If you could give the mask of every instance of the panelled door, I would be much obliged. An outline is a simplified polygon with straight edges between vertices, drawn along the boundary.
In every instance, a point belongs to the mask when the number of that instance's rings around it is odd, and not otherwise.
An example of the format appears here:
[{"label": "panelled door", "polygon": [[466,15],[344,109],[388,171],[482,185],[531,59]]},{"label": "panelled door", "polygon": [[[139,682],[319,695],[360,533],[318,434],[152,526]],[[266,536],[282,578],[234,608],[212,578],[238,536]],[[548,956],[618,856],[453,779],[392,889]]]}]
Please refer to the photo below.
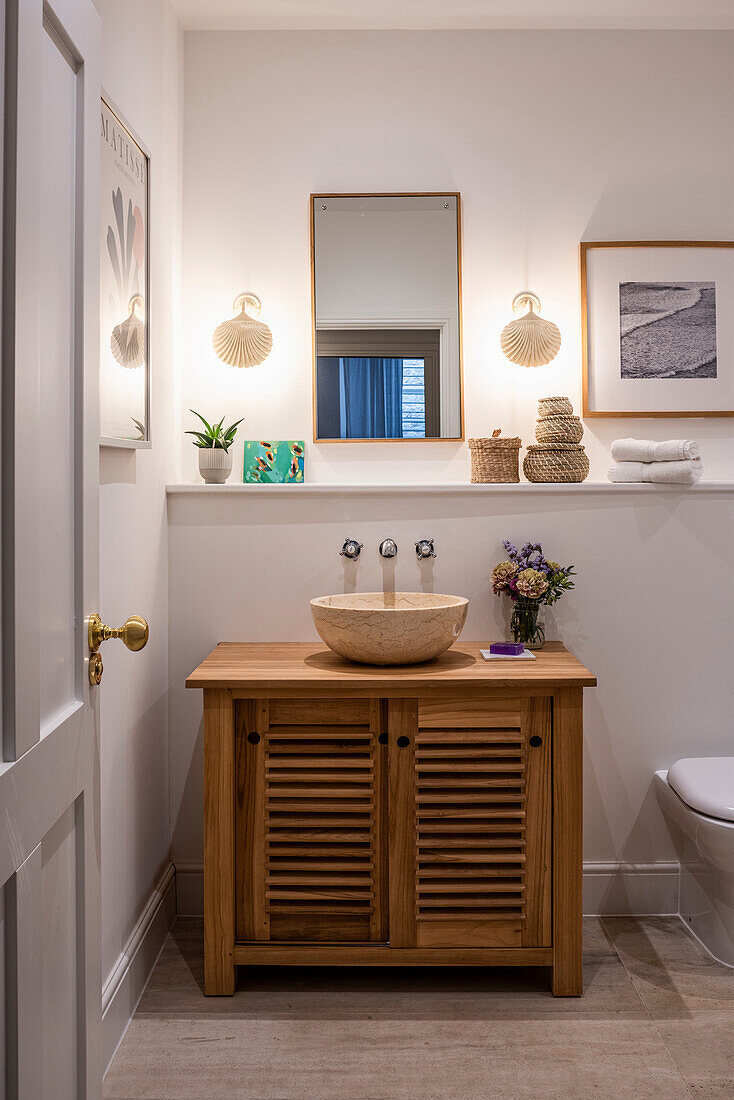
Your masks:
[{"label": "panelled door", "polygon": [[551,945],[551,698],[435,702],[411,700],[389,701],[389,911],[391,947],[538,947]]},{"label": "panelled door", "polygon": [[100,1035],[101,1020],[98,738],[94,695],[87,678],[85,615],[98,607],[98,457],[99,53],[99,18],[90,0],[0,0],[1,33],[4,38],[2,186],[2,638],[3,758],[0,767],[0,918],[0,994],[3,1095],[13,1100],[90,1100],[101,1094]]},{"label": "panelled door", "polygon": [[384,942],[387,938],[385,817],[386,705],[379,700],[270,700],[244,700],[237,703],[235,726],[236,780],[235,835],[235,885],[236,937],[238,941]]}]

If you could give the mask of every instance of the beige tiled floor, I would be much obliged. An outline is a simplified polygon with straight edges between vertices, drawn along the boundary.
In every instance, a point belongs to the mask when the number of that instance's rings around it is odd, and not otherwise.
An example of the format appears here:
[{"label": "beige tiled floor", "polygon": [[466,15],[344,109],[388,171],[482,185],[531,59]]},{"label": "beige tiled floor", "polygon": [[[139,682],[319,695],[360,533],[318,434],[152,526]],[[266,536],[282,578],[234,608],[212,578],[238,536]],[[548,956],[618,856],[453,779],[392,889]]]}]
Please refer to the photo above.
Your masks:
[{"label": "beige tiled floor", "polygon": [[192,918],[179,918],[106,1079],[105,1100],[471,1100],[540,1098],[633,1100],[734,1099],[734,972],[712,961],[675,918],[590,918],[585,921],[585,996],[579,999],[552,999],[544,972],[454,969],[291,969],[263,968],[241,971],[237,995],[229,1000],[202,997],[201,922]]}]

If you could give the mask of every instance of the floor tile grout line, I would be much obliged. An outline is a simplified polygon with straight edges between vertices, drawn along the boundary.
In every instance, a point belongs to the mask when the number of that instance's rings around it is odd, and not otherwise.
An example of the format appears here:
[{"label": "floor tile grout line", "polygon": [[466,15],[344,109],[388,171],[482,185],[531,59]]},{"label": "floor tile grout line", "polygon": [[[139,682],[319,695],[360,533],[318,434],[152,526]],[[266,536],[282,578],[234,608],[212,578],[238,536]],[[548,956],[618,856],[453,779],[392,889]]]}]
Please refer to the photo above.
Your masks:
[{"label": "floor tile grout line", "polygon": [[643,1008],[659,1037],[661,1043],[682,1082],[688,1096],[693,1097],[693,1093],[682,1071],[650,1010],[641,994],[634,976],[628,968],[607,928],[604,915],[599,917],[603,930],[623,968]]}]

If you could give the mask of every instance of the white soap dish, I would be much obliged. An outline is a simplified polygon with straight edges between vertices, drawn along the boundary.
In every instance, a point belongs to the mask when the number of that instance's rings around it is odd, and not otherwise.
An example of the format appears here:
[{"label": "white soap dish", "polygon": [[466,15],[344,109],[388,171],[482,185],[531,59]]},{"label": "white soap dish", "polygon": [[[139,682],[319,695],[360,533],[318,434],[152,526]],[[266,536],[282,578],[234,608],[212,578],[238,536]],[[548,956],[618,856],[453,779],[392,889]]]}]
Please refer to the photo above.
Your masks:
[{"label": "white soap dish", "polygon": [[492,654],[489,649],[480,649],[481,656],[487,661],[507,661],[530,660],[535,660],[535,654],[531,651],[525,648],[522,653],[517,655],[497,654]]}]

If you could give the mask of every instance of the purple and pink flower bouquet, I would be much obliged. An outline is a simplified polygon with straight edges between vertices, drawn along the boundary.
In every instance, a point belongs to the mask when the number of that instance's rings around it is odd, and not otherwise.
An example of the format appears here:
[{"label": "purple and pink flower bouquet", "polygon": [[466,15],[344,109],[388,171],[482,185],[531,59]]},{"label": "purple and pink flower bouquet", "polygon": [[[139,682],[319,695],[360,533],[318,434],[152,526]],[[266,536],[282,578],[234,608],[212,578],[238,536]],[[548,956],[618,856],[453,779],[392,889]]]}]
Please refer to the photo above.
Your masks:
[{"label": "purple and pink flower bouquet", "polygon": [[555,561],[545,558],[540,544],[527,543],[519,550],[510,542],[506,540],[502,543],[509,558],[495,566],[492,573],[492,589],[495,594],[507,593],[514,604],[510,624],[515,641],[524,643],[530,649],[541,648],[545,641],[543,625],[538,622],[538,612],[541,604],[554,604],[565,592],[574,588],[574,582],[571,578],[575,573],[574,566],[562,566]]}]

